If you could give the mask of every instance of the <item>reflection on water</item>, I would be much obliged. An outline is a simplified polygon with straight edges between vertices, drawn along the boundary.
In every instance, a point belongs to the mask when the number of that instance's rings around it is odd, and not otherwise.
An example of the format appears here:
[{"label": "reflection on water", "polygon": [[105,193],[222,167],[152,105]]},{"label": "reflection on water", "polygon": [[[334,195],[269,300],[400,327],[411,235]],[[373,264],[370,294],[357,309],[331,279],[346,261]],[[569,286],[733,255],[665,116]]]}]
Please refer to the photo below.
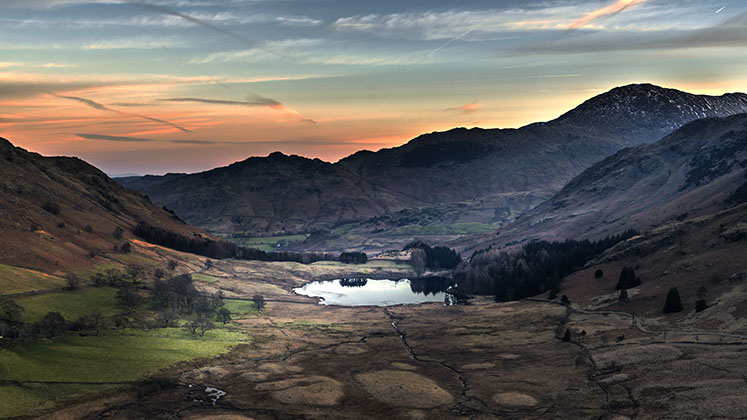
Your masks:
[{"label": "reflection on water", "polygon": [[368,280],[369,279],[361,278],[343,278],[339,280],[341,286],[346,287],[362,287],[366,285]]},{"label": "reflection on water", "polygon": [[320,298],[319,304],[330,305],[353,306],[388,306],[402,304],[415,304],[427,302],[442,302],[446,304],[451,304],[455,301],[450,293],[445,293],[451,285],[451,279],[432,277],[432,278],[389,280],[379,280],[360,278],[346,278],[327,281],[312,282],[293,290],[298,294]]}]

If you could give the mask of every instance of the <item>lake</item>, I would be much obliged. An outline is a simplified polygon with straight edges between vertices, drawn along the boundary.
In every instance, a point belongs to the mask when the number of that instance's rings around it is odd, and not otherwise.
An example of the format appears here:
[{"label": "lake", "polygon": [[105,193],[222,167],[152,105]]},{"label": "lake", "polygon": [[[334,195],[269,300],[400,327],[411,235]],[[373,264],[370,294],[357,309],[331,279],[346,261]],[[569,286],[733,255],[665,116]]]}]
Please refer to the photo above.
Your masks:
[{"label": "lake", "polygon": [[452,297],[446,291],[452,283],[448,278],[432,278],[390,280],[388,279],[381,280],[362,278],[348,278],[325,281],[316,281],[295,289],[295,293],[302,295],[319,298],[319,304],[328,305],[353,306],[388,306],[404,304],[416,304],[428,302],[438,302],[450,304]]}]

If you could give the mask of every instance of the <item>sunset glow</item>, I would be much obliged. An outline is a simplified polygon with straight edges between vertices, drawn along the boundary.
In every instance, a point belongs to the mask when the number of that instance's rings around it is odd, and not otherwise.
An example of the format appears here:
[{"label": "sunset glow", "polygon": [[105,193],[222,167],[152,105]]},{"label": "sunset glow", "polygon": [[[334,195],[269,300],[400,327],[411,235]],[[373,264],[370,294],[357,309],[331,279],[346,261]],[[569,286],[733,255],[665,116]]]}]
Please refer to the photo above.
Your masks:
[{"label": "sunset glow", "polygon": [[276,151],[335,161],[358,150],[397,146],[422,133],[462,126],[511,127],[552,119],[591,96],[618,85],[645,82],[701,93],[717,94],[746,90],[747,7],[741,1],[685,3],[655,0],[517,2],[387,2],[378,5],[368,2],[299,2],[128,0],[11,0],[0,3],[4,29],[0,38],[0,135],[25,148],[44,154],[77,155],[113,174],[201,170]]}]

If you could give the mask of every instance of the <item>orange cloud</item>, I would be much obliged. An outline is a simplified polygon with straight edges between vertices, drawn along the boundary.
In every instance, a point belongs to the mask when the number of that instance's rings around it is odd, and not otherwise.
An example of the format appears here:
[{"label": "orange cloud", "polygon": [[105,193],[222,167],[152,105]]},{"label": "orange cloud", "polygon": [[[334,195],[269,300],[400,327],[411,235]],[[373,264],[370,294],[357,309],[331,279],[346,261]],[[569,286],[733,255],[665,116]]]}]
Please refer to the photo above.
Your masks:
[{"label": "orange cloud", "polygon": [[474,102],[462,106],[450,108],[445,109],[445,111],[457,111],[464,115],[471,114],[476,112],[480,110],[481,106],[478,102]]},{"label": "orange cloud", "polygon": [[593,21],[603,17],[613,15],[621,12],[629,7],[644,3],[649,0],[617,0],[615,3],[599,9],[589,12],[583,17],[572,23],[567,29],[571,31],[585,26]]}]

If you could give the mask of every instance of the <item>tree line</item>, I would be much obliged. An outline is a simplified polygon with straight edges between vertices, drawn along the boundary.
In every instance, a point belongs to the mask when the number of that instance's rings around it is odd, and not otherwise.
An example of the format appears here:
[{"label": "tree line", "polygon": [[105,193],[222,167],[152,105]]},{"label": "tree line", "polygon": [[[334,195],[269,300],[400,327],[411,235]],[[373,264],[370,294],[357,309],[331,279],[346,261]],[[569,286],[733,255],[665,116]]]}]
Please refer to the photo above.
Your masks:
[{"label": "tree line", "polygon": [[467,263],[459,269],[453,278],[463,292],[471,294],[494,295],[497,301],[509,301],[537,295],[550,290],[559,291],[561,279],[571,273],[581,268],[589,261],[617,243],[637,235],[637,231],[629,230],[618,235],[610,236],[598,241],[584,240],[566,240],[562,242],[536,241],[527,244],[517,251],[509,251],[489,248],[475,252]]},{"label": "tree line", "polygon": [[445,246],[436,246],[432,247],[422,241],[415,241],[410,243],[403,248],[403,251],[412,250],[422,250],[424,259],[423,263],[425,267],[436,270],[443,269],[451,269],[457,266],[461,261],[461,256],[454,250]]},{"label": "tree line", "polygon": [[289,261],[307,264],[319,261],[332,261],[339,260],[346,263],[365,263],[368,257],[363,253],[343,253],[348,255],[344,257],[328,253],[305,253],[285,251],[278,251],[268,252],[261,250],[239,246],[229,241],[211,239],[198,235],[188,236],[141,221],[133,229],[134,234],[148,242],[180,251],[217,259],[234,258],[246,260],[269,261]]}]

